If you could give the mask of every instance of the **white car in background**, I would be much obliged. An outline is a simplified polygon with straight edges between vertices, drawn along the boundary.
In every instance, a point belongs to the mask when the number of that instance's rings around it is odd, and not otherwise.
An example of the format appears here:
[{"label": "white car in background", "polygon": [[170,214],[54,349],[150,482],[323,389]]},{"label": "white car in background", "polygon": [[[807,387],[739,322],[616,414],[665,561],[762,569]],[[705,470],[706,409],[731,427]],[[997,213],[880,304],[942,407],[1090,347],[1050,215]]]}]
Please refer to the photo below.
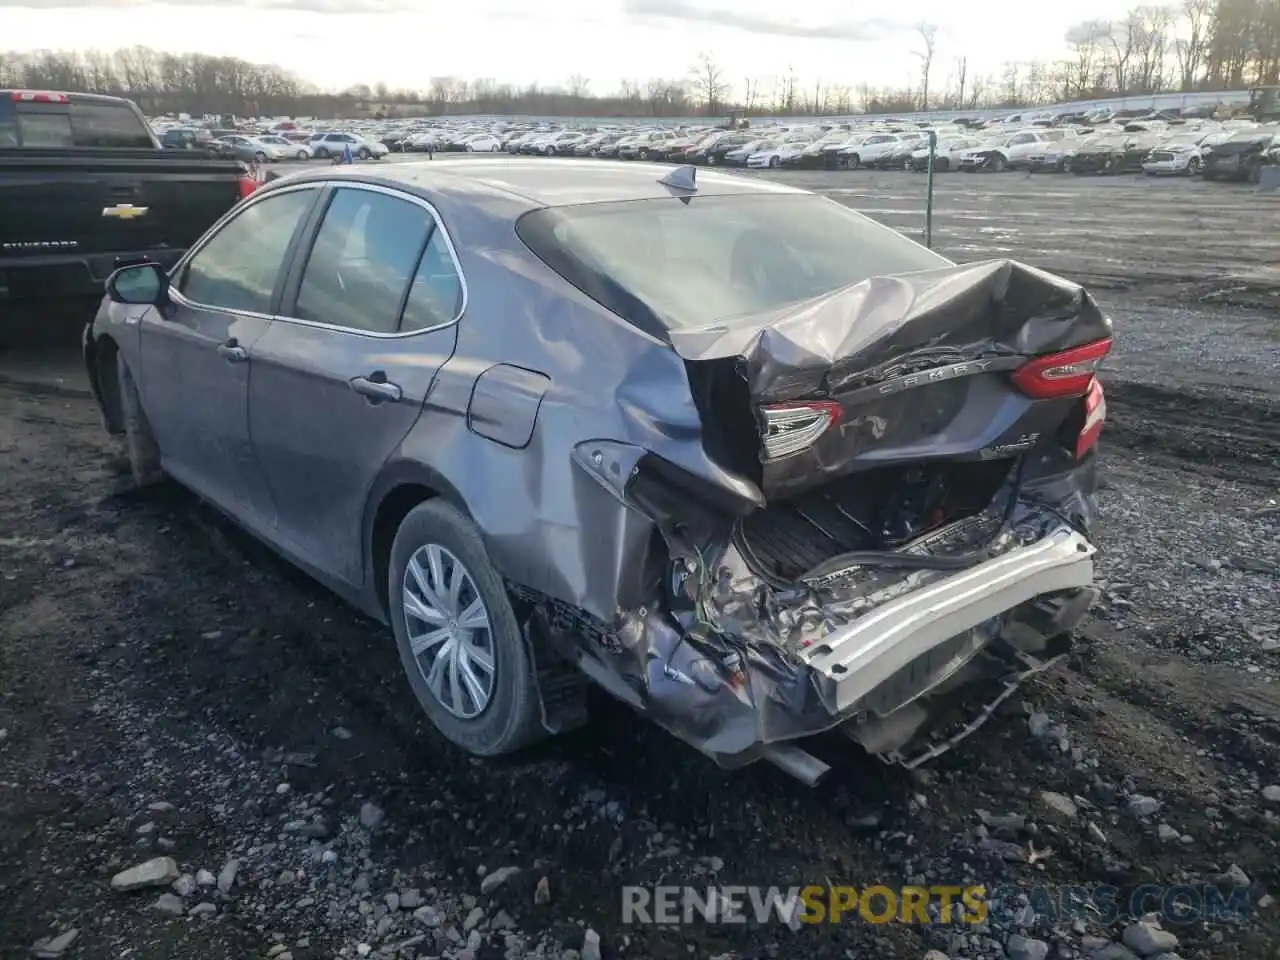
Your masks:
[{"label": "white car in background", "polygon": [[265,134],[255,139],[261,142],[277,148],[280,154],[280,159],[310,160],[314,155],[309,143],[291,141],[283,136],[272,134]]},{"label": "white car in background", "polygon": [[502,148],[502,141],[497,137],[491,134],[477,134],[466,138],[463,143],[465,152],[500,152]]},{"label": "white car in background", "polygon": [[880,133],[867,136],[857,143],[852,143],[838,151],[845,166],[852,170],[862,166],[874,165],[890,154],[901,149],[903,144],[902,138],[895,134]]},{"label": "white car in background", "polygon": [[320,159],[342,156],[345,149],[349,146],[352,156],[356,159],[385,158],[390,152],[386,145],[366,138],[357,134],[344,132],[319,132],[314,135],[309,143],[315,156]]},{"label": "white car in background", "polygon": [[747,157],[746,164],[747,168],[777,168],[801,156],[810,145],[810,140],[793,140],[788,142],[775,144],[752,154]]},{"label": "white car in background", "polygon": [[1196,176],[1202,171],[1202,151],[1205,140],[1211,135],[1205,134],[1178,138],[1172,138],[1156,145],[1142,162],[1142,169],[1147,176]]},{"label": "white car in background", "polygon": [[[978,138],[968,137],[940,137],[934,152],[934,172],[954,170],[957,166],[959,154],[966,150],[978,147],[981,142]],[[924,146],[914,150],[904,165],[907,170],[924,171],[928,169],[930,149],[926,142]]]}]

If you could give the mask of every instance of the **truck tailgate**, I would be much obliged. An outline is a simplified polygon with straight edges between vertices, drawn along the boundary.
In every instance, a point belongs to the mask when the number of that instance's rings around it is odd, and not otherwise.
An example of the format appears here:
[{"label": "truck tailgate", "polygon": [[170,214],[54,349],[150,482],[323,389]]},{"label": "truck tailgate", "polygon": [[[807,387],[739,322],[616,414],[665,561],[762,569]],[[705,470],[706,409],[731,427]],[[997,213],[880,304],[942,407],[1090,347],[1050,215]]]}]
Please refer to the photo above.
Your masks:
[{"label": "truck tailgate", "polygon": [[87,255],[124,251],[187,247],[239,200],[238,178],[243,170],[237,163],[204,156],[172,157],[158,151],[116,150],[39,151],[26,149],[0,152],[0,258],[36,257],[59,253]]}]

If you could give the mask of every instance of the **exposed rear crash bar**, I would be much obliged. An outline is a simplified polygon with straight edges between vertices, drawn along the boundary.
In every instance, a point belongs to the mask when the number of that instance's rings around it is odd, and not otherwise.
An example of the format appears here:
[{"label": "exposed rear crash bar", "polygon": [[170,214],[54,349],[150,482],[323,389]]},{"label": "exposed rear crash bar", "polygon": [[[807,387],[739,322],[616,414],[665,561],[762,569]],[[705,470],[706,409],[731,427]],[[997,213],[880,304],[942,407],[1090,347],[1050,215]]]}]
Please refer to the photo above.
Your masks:
[{"label": "exposed rear crash bar", "polygon": [[833,714],[851,709],[870,692],[921,655],[945,641],[1042,594],[1092,585],[1094,547],[1078,531],[1062,526],[1040,540],[886,602],[801,654],[813,671],[824,706]]}]

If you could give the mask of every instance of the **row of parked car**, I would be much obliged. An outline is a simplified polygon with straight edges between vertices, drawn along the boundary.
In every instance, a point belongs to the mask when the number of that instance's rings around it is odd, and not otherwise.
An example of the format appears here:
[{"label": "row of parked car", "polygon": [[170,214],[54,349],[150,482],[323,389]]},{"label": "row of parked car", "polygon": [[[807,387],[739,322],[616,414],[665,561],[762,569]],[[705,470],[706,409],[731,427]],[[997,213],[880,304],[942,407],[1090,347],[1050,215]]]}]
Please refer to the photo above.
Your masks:
[{"label": "row of parked car", "polygon": [[547,156],[577,156],[762,168],[858,169],[863,168],[926,170],[930,162],[930,132],[936,138],[931,160],[935,171],[1002,171],[1069,172],[1074,174],[1144,172],[1153,175],[1203,175],[1207,178],[1259,180],[1262,167],[1280,162],[1280,126],[1250,121],[1166,116],[1147,119],[1117,118],[1055,126],[1033,121],[1024,125],[1020,117],[980,130],[958,124],[909,129],[903,125],[797,124],[750,130],[682,129],[607,130],[539,129],[510,131],[429,129],[387,143],[392,150],[491,152]]},{"label": "row of parked car", "polygon": [[162,123],[155,126],[162,147],[173,149],[197,149],[225,155],[247,162],[261,164],[285,161],[301,161],[342,157],[348,149],[355,160],[381,159],[390,153],[390,148],[379,139],[352,131],[334,130],[302,130],[291,124],[261,131],[253,129],[239,130],[208,128],[197,126],[167,126]]},{"label": "row of parked car", "polygon": [[1142,116],[1094,115],[1068,118],[1017,114],[996,122],[959,121],[933,126],[861,121],[776,123],[757,128],[590,126],[573,128],[495,119],[364,123],[310,130],[293,121],[279,122],[264,130],[219,130],[174,126],[161,131],[162,142],[170,146],[201,145],[259,163],[340,156],[348,148],[355,159],[377,159],[391,152],[456,152],[589,157],[759,168],[859,169],[864,168],[923,170],[972,172],[1018,170],[1083,174],[1142,172],[1155,176],[1203,176],[1207,179],[1260,180],[1263,167],[1280,163],[1280,126],[1243,119],[1219,120],[1165,113]]}]

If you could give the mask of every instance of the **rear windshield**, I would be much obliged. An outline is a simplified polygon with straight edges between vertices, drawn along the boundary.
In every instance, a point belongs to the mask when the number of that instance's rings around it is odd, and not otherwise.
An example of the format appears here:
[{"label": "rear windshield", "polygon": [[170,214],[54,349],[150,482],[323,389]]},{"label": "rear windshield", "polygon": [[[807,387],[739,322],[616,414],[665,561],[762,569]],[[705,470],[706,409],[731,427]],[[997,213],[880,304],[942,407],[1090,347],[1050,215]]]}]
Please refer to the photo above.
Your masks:
[{"label": "rear windshield", "polygon": [[902,235],[831,200],[814,195],[753,195],[749,196],[676,198],[566,206],[533,211],[519,219],[516,231],[533,252],[575,286],[633,324],[659,337],[669,329],[699,326],[739,316],[761,313],[882,275],[906,273],[949,266],[950,262]]},{"label": "rear windshield", "polygon": [[0,100],[0,147],[65,148],[81,147],[136,148],[153,148],[155,144],[144,123],[126,103],[73,102],[69,105],[32,102],[19,104]]}]

